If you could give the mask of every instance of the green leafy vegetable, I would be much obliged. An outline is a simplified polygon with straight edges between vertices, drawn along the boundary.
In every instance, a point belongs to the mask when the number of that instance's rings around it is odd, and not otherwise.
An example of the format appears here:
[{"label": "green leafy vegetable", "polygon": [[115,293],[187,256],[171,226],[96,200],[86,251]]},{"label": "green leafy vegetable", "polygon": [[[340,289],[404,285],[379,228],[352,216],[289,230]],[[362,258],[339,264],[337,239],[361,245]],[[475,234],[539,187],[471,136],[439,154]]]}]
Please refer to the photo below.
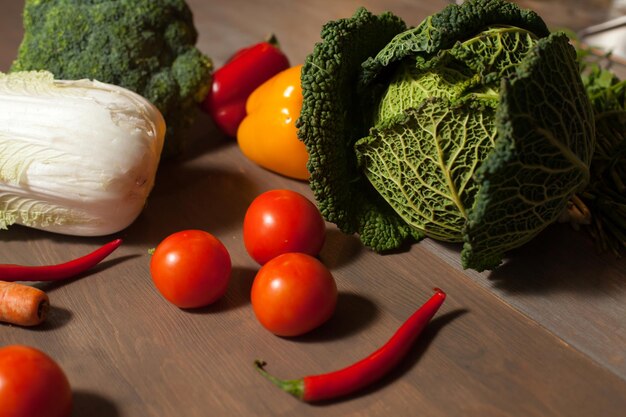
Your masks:
[{"label": "green leafy vegetable", "polygon": [[[304,141],[309,153],[310,184],[316,196],[320,210],[328,221],[334,222],[346,233],[359,232],[364,243],[369,246],[390,248],[400,245],[404,239],[413,233],[418,237],[418,233],[406,225],[380,197],[372,191],[358,170],[351,142],[368,132],[361,113],[357,108],[347,112],[356,102],[355,96],[361,63],[381,49],[397,34],[407,29],[405,23],[389,13],[376,16],[360,8],[351,19],[342,19],[326,24],[322,30],[323,42],[316,46],[314,53],[304,63],[302,83],[304,104],[302,117],[298,120],[298,134]],[[366,231],[369,227],[375,227],[371,234]]]},{"label": "green leafy vegetable", "polygon": [[589,186],[579,197],[593,214],[591,220],[591,232],[602,250],[610,250],[617,254],[626,246],[626,81],[620,80],[603,62],[610,54],[604,56],[593,53],[590,49],[579,47],[578,51],[580,56],[582,78],[593,107],[596,126],[597,143],[591,165],[591,180]]},{"label": "green leafy vegetable", "polygon": [[502,0],[470,0],[459,6],[451,5],[409,30],[389,13],[377,17],[360,8],[353,17],[328,23],[322,31],[322,40],[305,62],[302,74],[304,104],[298,124],[300,136],[310,153],[311,186],[323,215],[346,233],[357,233],[364,244],[378,251],[394,249],[409,237],[419,239],[425,236],[452,242],[464,242],[461,258],[464,267],[480,270],[497,267],[506,252],[527,242],[564,213],[572,197],[588,185],[595,138],[593,111],[581,79],[575,51],[564,34],[551,34],[539,16]]},{"label": "green leafy vegetable", "polygon": [[171,156],[181,152],[183,145],[182,128],[190,123],[195,115],[197,105],[206,95],[210,86],[212,66],[211,60],[194,47],[198,35],[193,23],[192,14],[184,0],[146,0],[124,1],[100,0],[27,0],[24,9],[24,35],[17,58],[12,67],[12,71],[35,70],[47,70],[53,73],[57,79],[75,79],[88,78],[121,86],[139,93],[156,105],[166,119],[167,131],[163,157]]}]

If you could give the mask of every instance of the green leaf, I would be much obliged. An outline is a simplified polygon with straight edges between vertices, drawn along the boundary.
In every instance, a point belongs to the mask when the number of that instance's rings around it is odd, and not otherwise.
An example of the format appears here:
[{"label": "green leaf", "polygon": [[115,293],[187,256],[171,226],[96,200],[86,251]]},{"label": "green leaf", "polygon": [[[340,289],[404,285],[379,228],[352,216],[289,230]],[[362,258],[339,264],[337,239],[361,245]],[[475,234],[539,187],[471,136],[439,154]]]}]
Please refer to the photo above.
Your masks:
[{"label": "green leaf", "polygon": [[478,185],[474,179],[474,172],[494,146],[495,136],[495,109],[485,105],[482,99],[471,97],[456,106],[443,98],[428,99],[418,109],[411,109],[383,129],[373,129],[370,136],[359,141],[355,147],[359,162],[368,178],[376,189],[405,222],[425,235],[439,240],[461,242],[468,213],[478,189]]},{"label": "green leaf", "polygon": [[581,62],[582,78],[593,106],[596,126],[596,145],[591,165],[591,179],[589,185],[579,197],[589,209],[592,217],[589,229],[600,250],[610,250],[619,256],[626,247],[626,81],[621,80],[600,62],[609,57],[596,55],[585,49],[577,49]]},{"label": "green leaf", "polygon": [[367,133],[367,126],[362,122],[365,111],[356,94],[358,76],[363,61],[374,55],[396,35],[406,29],[406,25],[397,17],[389,13],[376,16],[361,7],[352,17],[327,23],[322,30],[322,41],[316,45],[312,54],[307,57],[302,70],[303,106],[297,124],[299,137],[306,145],[309,156],[310,185],[322,214],[326,220],[336,223],[341,230],[347,233],[358,233],[363,243],[378,250],[396,248],[412,232],[375,191],[359,171],[353,149],[354,142]]},{"label": "green leaf", "polygon": [[498,133],[495,149],[477,171],[477,179],[480,183],[480,189],[469,215],[462,257],[463,266],[479,270],[495,268],[507,251],[520,246],[534,237],[547,226],[555,221],[564,210],[571,196],[585,186],[589,179],[589,166],[594,146],[594,126],[592,110],[581,81],[575,58],[575,52],[567,37],[560,33],[541,40],[518,68],[514,77],[502,79],[501,100],[496,116]]},{"label": "green leaf", "polygon": [[367,60],[364,64],[360,82],[362,86],[370,85],[383,71],[387,67],[408,57],[418,56],[426,62],[441,51],[453,47],[457,42],[472,38],[478,33],[491,25],[504,26],[512,26],[526,30],[540,37],[548,36],[549,31],[541,18],[533,11],[522,9],[516,5],[505,0],[485,0],[481,1],[467,1],[460,6],[450,5],[438,13],[428,17],[418,26],[408,30],[397,36],[374,57]]}]

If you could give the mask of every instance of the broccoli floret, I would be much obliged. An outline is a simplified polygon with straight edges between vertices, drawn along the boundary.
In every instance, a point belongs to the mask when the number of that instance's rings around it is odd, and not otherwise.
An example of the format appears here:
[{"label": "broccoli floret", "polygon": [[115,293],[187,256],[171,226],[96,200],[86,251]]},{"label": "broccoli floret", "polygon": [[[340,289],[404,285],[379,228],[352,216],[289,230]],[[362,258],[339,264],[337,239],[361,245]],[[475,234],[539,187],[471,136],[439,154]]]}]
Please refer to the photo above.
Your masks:
[{"label": "broccoli floret", "polygon": [[184,0],[26,0],[23,16],[25,33],[17,57],[12,66],[11,71],[34,70],[48,70],[60,79],[74,79],[89,78],[125,87],[142,95],[157,106],[166,120],[167,128],[163,157],[170,157],[183,151],[183,137],[181,130],[190,124],[197,113],[197,105],[209,91],[212,71],[212,61],[195,47],[197,32],[193,22],[192,12]]}]

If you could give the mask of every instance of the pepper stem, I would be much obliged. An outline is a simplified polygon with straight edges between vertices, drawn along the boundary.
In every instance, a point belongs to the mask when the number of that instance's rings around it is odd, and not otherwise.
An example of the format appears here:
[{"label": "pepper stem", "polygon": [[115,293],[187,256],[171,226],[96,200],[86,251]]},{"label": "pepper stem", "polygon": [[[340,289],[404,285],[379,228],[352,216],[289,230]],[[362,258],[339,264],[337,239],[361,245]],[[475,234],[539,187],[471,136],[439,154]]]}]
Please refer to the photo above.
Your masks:
[{"label": "pepper stem", "polygon": [[266,42],[279,49],[280,49],[280,45],[277,38],[274,33],[270,33],[266,38]]},{"label": "pepper stem", "polygon": [[263,367],[267,364],[263,361],[259,360],[255,360],[254,365],[258,372],[275,385],[284,391],[285,391],[299,399],[303,399],[304,393],[304,383],[303,379],[287,380],[283,380],[276,377],[267,372]]}]

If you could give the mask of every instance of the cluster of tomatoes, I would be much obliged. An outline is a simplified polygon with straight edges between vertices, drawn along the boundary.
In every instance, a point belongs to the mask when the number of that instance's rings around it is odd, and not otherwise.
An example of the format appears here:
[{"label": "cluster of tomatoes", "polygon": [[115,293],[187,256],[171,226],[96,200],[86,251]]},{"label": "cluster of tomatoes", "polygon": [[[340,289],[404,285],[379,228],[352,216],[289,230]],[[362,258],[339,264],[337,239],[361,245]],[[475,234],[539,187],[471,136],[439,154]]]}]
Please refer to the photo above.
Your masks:
[{"label": "cluster of tomatoes", "polygon": [[[331,273],[317,257],[325,241],[325,223],[316,206],[301,194],[287,190],[272,190],[262,194],[253,201],[246,212],[243,227],[244,244],[249,254],[260,266],[251,288],[251,303],[257,320],[272,333],[282,336],[297,336],[310,331],[324,323],[334,312],[338,295],[335,281]],[[181,308],[194,308],[208,305],[220,299],[226,292],[230,280],[232,267],[230,255],[224,245],[210,233],[200,230],[184,230],[168,236],[156,248],[149,263],[153,282],[164,298]],[[33,416],[66,417],[71,413],[72,393],[67,377],[55,361],[40,350],[26,346],[14,345],[0,348],[0,416],[29,417]]]},{"label": "cluster of tomatoes", "polygon": [[[243,224],[243,238],[247,252],[261,266],[254,279],[251,290],[251,303],[257,320],[269,331],[280,336],[298,336],[310,331],[327,321],[334,312],[337,300],[337,287],[332,274],[317,257],[325,241],[325,223],[317,207],[303,195],[289,190],[272,190],[259,195],[248,207]],[[228,251],[222,243],[210,233],[200,230],[184,230],[170,235],[159,244],[152,255],[150,267],[153,282],[159,291],[168,301],[181,308],[195,308],[208,305],[218,300],[225,294],[230,280],[232,264]]]}]

